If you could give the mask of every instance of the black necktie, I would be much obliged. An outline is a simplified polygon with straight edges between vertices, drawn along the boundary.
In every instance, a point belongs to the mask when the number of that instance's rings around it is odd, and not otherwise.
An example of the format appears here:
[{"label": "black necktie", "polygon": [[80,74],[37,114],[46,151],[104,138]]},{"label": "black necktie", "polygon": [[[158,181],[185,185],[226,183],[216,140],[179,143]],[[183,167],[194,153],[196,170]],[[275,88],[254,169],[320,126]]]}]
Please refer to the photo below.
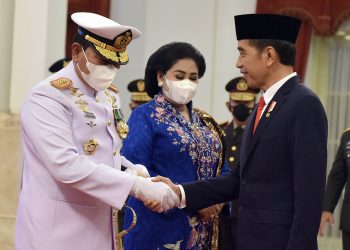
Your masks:
[{"label": "black necktie", "polygon": [[239,136],[243,133],[244,129],[241,127],[236,127],[234,130],[234,137],[238,137]]}]

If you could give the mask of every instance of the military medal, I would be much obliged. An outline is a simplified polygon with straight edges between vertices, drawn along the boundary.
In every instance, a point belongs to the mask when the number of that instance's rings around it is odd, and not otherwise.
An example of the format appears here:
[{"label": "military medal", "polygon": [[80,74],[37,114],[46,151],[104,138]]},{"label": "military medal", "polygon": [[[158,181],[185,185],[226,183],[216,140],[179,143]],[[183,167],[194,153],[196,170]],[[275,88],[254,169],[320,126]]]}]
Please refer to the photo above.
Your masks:
[{"label": "military medal", "polygon": [[69,90],[70,90],[70,94],[74,95],[75,97],[78,90],[78,88],[72,87],[70,87]]},{"label": "military medal", "polygon": [[97,149],[99,145],[98,144],[96,140],[92,138],[88,142],[84,143],[83,148],[84,146],[84,151],[86,155],[93,155]]},{"label": "military medal", "polygon": [[122,139],[125,139],[127,136],[129,129],[129,128],[125,121],[124,120],[122,115],[120,109],[116,108],[113,108],[113,113],[115,121],[116,128],[119,135]]},{"label": "military medal", "polygon": [[[50,82],[52,86],[56,88],[61,90],[65,89],[69,89],[71,95],[75,96],[78,98],[75,100],[75,104],[77,104],[79,109],[83,111],[85,115],[86,118],[92,119],[96,119],[95,115],[93,113],[89,112],[88,103],[80,98],[80,97],[85,95],[78,90],[80,89],[73,86],[72,85],[72,81],[68,78],[62,77],[57,79]],[[97,125],[91,122],[87,123],[88,125],[92,127],[96,126]]]},{"label": "military medal", "polygon": [[79,90],[80,89],[73,87],[69,87],[70,93],[71,94],[75,96],[79,97],[83,95],[85,95],[77,90]]},{"label": "military medal", "polygon": [[129,128],[124,119],[121,111],[119,107],[118,109],[116,98],[116,97],[111,95],[108,91],[105,91],[105,94],[108,100],[111,104],[113,110],[113,114],[116,128],[117,132],[121,139],[125,139],[127,136],[129,129]]},{"label": "military medal", "polygon": [[79,99],[75,101],[76,105],[77,103],[79,108],[80,109],[85,112],[86,111],[88,111],[89,110],[87,106],[88,104],[86,101]]},{"label": "military medal", "polygon": [[108,102],[110,102],[112,106],[112,108],[117,108],[117,104],[116,101],[117,103],[115,96],[113,96],[107,91],[105,91],[105,94],[107,98]]}]

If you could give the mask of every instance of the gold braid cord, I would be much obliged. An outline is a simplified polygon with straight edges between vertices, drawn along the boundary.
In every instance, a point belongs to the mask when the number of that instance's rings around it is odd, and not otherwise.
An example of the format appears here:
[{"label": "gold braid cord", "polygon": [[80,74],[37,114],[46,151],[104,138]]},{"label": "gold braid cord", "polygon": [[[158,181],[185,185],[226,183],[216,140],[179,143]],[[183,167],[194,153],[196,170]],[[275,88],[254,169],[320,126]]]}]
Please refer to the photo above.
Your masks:
[{"label": "gold braid cord", "polygon": [[[120,228],[119,230],[120,232],[115,234],[115,239],[116,245],[118,250],[124,250],[123,243],[123,237],[131,231],[135,226],[137,222],[137,217],[136,213],[133,208],[132,208],[128,206],[124,206],[129,209],[130,209],[133,215],[133,219],[131,224],[127,229],[120,231]],[[117,209],[113,209],[113,225],[115,230],[114,230],[116,233],[116,226],[118,223],[118,211]]]},{"label": "gold braid cord", "polygon": [[[214,119],[214,118],[207,113],[196,108],[194,108],[193,111],[196,112],[200,119],[204,124],[204,125],[208,127],[213,134],[220,139],[221,149],[219,160],[217,168],[216,176],[220,175],[222,169],[225,149],[224,137],[224,133],[218,124]],[[218,250],[218,246],[219,226],[219,216],[215,216],[213,219],[213,234],[211,242],[211,250]]]}]

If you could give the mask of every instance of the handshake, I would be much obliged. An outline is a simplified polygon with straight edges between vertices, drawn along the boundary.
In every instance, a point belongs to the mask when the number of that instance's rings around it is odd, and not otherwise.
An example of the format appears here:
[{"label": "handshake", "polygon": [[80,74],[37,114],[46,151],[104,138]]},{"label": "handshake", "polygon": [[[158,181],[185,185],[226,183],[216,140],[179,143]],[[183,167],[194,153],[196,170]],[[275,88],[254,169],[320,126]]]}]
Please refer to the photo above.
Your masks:
[{"label": "handshake", "polygon": [[152,178],[146,178],[137,176],[133,187],[130,194],[144,203],[144,205],[153,211],[158,213],[165,212],[170,209],[180,206],[181,197],[181,193],[180,188],[176,185],[172,183],[170,179],[160,176]]}]

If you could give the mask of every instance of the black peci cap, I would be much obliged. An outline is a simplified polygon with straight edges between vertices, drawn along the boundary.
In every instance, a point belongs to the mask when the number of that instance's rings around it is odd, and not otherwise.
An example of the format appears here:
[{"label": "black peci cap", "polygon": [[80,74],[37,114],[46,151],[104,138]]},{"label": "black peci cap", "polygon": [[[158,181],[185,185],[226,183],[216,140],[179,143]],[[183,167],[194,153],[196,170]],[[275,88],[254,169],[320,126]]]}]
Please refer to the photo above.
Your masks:
[{"label": "black peci cap", "polygon": [[301,20],[287,16],[282,15],[270,14],[246,14],[242,15],[235,16],[235,23],[237,40],[252,39],[268,39],[288,41],[295,44],[301,24]]}]

